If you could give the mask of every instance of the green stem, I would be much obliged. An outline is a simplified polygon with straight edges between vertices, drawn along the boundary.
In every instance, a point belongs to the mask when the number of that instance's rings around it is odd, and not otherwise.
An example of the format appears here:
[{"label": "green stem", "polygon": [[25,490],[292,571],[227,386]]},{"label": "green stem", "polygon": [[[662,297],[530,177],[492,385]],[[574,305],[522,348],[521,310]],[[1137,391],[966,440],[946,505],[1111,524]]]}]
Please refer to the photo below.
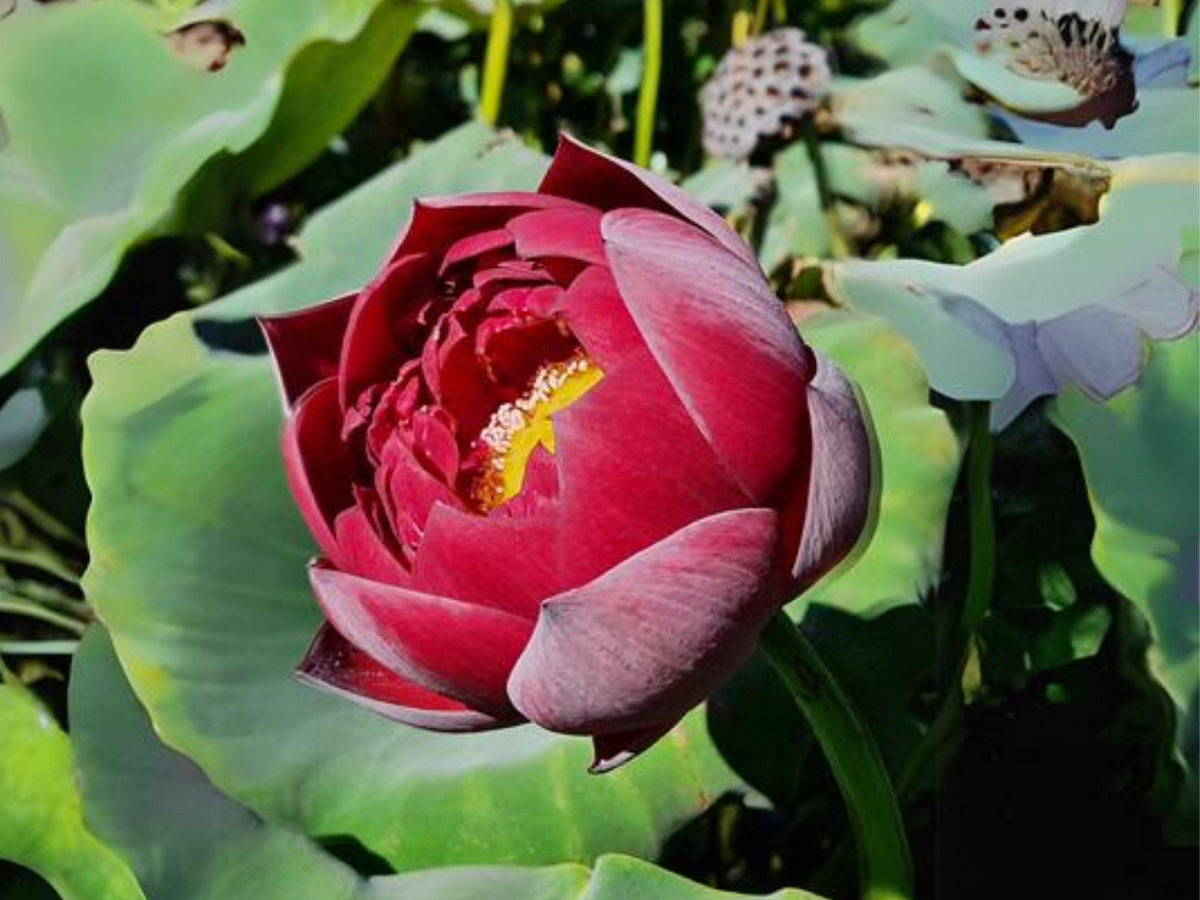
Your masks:
[{"label": "green stem", "polygon": [[770,0],[758,0],[751,29],[751,35],[756,37],[762,34],[766,24],[766,19]]},{"label": "green stem", "polygon": [[658,96],[662,65],[663,35],[663,0],[643,0],[644,23],[643,46],[643,66],[637,106],[635,130],[634,163],[643,167],[649,167],[652,154]]},{"label": "green stem", "polygon": [[858,847],[861,897],[865,900],[909,900],[912,896],[913,869],[907,840],[897,800],[884,762],[872,736],[850,700],[804,635],[782,609],[768,622],[759,643],[785,683],[809,723],[829,763],[845,803]]},{"label": "green stem", "polygon": [[6,613],[40,621],[55,626],[78,636],[82,636],[86,626],[83,622],[73,619],[17,597],[0,595],[0,613]]},{"label": "green stem", "polygon": [[34,568],[60,579],[70,584],[79,584],[79,576],[55,556],[48,552],[37,549],[19,549],[0,545],[0,563],[16,564]]},{"label": "green stem", "polygon": [[486,48],[479,114],[481,119],[488,125],[494,126],[498,123],[506,74],[514,20],[513,0],[493,0],[494,4]]},{"label": "green stem", "polygon": [[815,125],[810,117],[806,117],[800,125],[800,130],[803,141],[812,165],[828,241],[830,257],[834,259],[845,259],[852,255],[848,241],[842,232],[836,205],[836,199]]},{"label": "green stem", "polygon": [[0,654],[15,655],[70,655],[74,653],[80,643],[76,640],[52,640],[40,641],[0,640]]},{"label": "green stem", "polygon": [[978,633],[989,606],[995,580],[995,531],[991,493],[991,484],[994,443],[990,428],[990,406],[987,402],[970,403],[967,469],[968,512],[970,541],[968,581],[951,648],[953,667],[949,673],[942,702],[922,741],[907,762],[897,784],[901,797],[909,801],[920,788],[929,764],[945,753],[947,746],[956,742],[961,728],[965,702],[962,683]]},{"label": "green stem", "polygon": [[956,648],[957,654],[954,684],[959,686],[970,656],[976,635],[986,613],[991,598],[995,575],[995,536],[991,492],[991,477],[994,445],[990,429],[990,405],[984,401],[970,404],[970,428],[967,465],[970,542],[970,565]]}]

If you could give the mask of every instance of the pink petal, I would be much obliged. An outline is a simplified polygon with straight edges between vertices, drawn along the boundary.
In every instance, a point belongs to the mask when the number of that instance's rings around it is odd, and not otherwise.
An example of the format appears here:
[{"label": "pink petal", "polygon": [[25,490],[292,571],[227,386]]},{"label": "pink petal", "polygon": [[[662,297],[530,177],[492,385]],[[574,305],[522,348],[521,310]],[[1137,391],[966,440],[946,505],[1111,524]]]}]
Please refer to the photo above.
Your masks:
[{"label": "pink petal", "polygon": [[556,537],[559,566],[569,586],[577,586],[593,579],[631,555],[667,537],[689,523],[726,510],[752,505],[749,497],[739,489],[689,417],[654,361],[644,351],[626,358],[582,398],[553,417],[563,523]]},{"label": "pink petal", "polygon": [[537,192],[481,192],[420,199],[414,202],[411,215],[389,257],[394,260],[406,255],[426,253],[440,258],[457,241],[469,235],[501,228],[512,217],[531,210],[557,208],[575,205],[565,199],[538,193]]},{"label": "pink petal", "polygon": [[747,268],[699,230],[659,212],[624,210],[606,215],[602,226],[615,279],[631,315],[651,351],[695,422],[735,479],[757,504],[775,505],[808,452],[803,444],[805,395],[812,364],[791,321],[757,269]]},{"label": "pink petal", "polygon": [[328,625],[324,623],[296,671],[302,681],[341,697],[388,718],[428,730],[451,732],[472,732],[504,727],[518,722],[517,718],[499,719],[429,691],[400,677],[351,645]]},{"label": "pink petal", "polygon": [[645,350],[640,333],[629,314],[608,266],[591,266],[584,270],[570,286],[561,302],[561,312],[568,326],[591,358],[605,371],[618,365],[621,359],[632,352]]},{"label": "pink petal", "polygon": [[612,771],[628,762],[649,748],[668,733],[677,723],[676,719],[666,724],[654,725],[630,731],[593,736],[594,757],[588,771],[592,774],[604,774]]},{"label": "pink petal", "polygon": [[561,529],[552,510],[530,518],[498,516],[488,517],[438,504],[432,508],[414,565],[413,586],[418,589],[501,610],[531,622],[536,618],[542,600],[567,588],[560,573],[555,549]]},{"label": "pink petal", "polygon": [[853,386],[836,366],[814,351],[817,369],[809,389],[808,405],[812,434],[812,458],[805,515],[800,546],[793,567],[793,574],[803,591],[867,541],[873,529],[879,493],[877,448],[869,420]]},{"label": "pink petal", "polygon": [[352,464],[345,446],[340,439],[341,413],[337,397],[337,379],[330,377],[311,388],[299,401],[284,426],[283,437],[284,468],[288,483],[299,510],[322,553],[332,558],[338,555],[334,524],[337,514],[353,505],[350,476]]},{"label": "pink petal", "polygon": [[368,580],[316,565],[310,567],[310,580],[327,621],[352,644],[394,672],[427,689],[503,719],[512,714],[505,692],[505,682],[531,631],[529,622],[493,609]]},{"label": "pink petal", "polygon": [[478,257],[490,252],[506,248],[513,244],[513,237],[504,227],[487,231],[471,234],[457,240],[448,248],[443,256],[439,269],[439,275],[444,275],[448,269],[458,264]]},{"label": "pink petal", "polygon": [[548,729],[567,733],[603,734],[657,727],[680,716],[707,697],[751,653],[760,630],[781,601],[781,583],[777,564],[778,515],[770,509],[742,509],[699,520],[624,562],[591,583],[552,598],[544,604],[534,634],[512,672],[507,689],[514,705],[528,718]]},{"label": "pink petal", "polygon": [[645,170],[594,150],[567,135],[562,135],[550,166],[539,187],[539,191],[572,199],[604,211],[622,208],[644,208],[678,216],[704,230],[749,268],[757,268],[757,262],[751,250],[718,214],[694,201],[686,192]]},{"label": "pink petal", "polygon": [[297,312],[259,317],[258,322],[268,344],[286,405],[290,409],[299,397],[315,384],[337,373],[343,336],[358,294],[350,294]]},{"label": "pink petal", "polygon": [[335,529],[338,551],[330,557],[338,568],[373,580],[406,586],[409,580],[409,574],[383,542],[362,509],[354,507],[341,512],[336,518]]},{"label": "pink petal", "polygon": [[428,256],[410,254],[393,263],[362,291],[347,326],[341,354],[340,397],[343,410],[350,409],[361,392],[372,384],[391,381],[406,360],[418,354],[424,335],[416,319],[423,304],[434,295],[433,264]]},{"label": "pink petal", "polygon": [[600,230],[601,212],[595,209],[581,207],[576,208],[543,210],[520,215],[508,222],[506,228],[515,240],[517,254],[523,258],[557,257],[577,260],[602,266],[606,261]]}]

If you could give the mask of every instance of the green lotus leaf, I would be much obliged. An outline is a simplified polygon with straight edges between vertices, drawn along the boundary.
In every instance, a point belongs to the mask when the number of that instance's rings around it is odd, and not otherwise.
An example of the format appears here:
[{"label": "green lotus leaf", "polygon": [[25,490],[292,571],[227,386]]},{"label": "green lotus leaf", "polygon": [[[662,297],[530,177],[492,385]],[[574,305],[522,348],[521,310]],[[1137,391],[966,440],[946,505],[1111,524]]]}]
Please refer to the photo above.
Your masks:
[{"label": "green lotus leaf", "polygon": [[[226,897],[265,900],[471,900],[484,896],[501,900],[733,900],[734,895],[701,887],[639,860],[616,856],[601,857],[593,871],[571,864],[542,868],[488,866],[448,867],[413,873],[363,878],[315,842],[283,826],[265,822],[221,793],[193,762],[161,743],[126,679],[104,629],[92,629],[78,652],[71,687],[71,712],[89,824],[123,853],[143,885],[147,900],[206,900]],[[778,900],[820,900],[812,895],[789,890],[770,895]],[[92,894],[87,900],[105,900],[112,895]]]},{"label": "green lotus leaf", "polygon": [[75,780],[70,741],[38,699],[15,679],[0,682],[0,814],[0,859],[13,861],[40,874],[64,900],[144,900],[135,878],[117,855],[84,826],[80,795]]},{"label": "green lotus leaf", "polygon": [[1072,439],[1080,454],[1097,525],[1091,553],[1099,570],[1113,586],[1141,608],[1151,625],[1156,643],[1151,653],[1153,667],[1184,713],[1194,704],[1200,682],[1200,605],[1196,602],[1200,542],[1200,512],[1193,501],[1200,490],[1200,343],[1195,336],[1185,341],[1154,346],[1140,384],[1102,405],[1074,390],[1065,391],[1052,406],[1052,421]]},{"label": "green lotus leaf", "polygon": [[[0,106],[10,141],[0,154],[0,374],[9,369],[53,326],[97,295],[111,277],[124,251],[171,212],[181,190],[204,164],[218,154],[251,151],[241,173],[269,183],[297,170],[362,105],[364,90],[388,68],[425,8],[399,4],[371,19],[380,0],[242,0],[229,15],[246,39],[220,72],[202,71],[174,56],[164,34],[174,23],[154,7],[131,0],[108,0],[104,2],[22,6],[0,24]],[[354,63],[327,45],[352,42],[368,22],[384,27],[353,47]],[[279,128],[268,130],[282,97],[285,102]],[[299,52],[298,83],[284,77]]]},{"label": "green lotus leaf", "polygon": [[945,521],[960,463],[961,447],[944,413],[928,403],[929,386],[917,352],[882,319],[859,314],[826,313],[804,325],[804,339],[836,362],[862,389],[879,444],[882,491],[876,531],[862,556],[840,577],[823,580],[805,598],[866,616],[877,616],[895,606],[915,603],[939,579]]},{"label": "green lotus leaf", "polygon": [[1168,333],[1194,322],[1195,297],[1180,277],[1181,233],[1199,218],[1193,199],[1200,176],[1197,156],[1176,154],[1112,163],[1113,186],[1102,202],[1099,223],[1044,235],[1025,235],[967,266],[955,266],[915,260],[841,263],[833,280],[835,293],[850,306],[883,316],[919,349],[934,389],[960,399],[998,399],[1013,389],[1020,357],[1007,335],[981,328],[981,317],[967,309],[981,308],[999,324],[1040,323],[1093,307],[1128,317],[1149,334]]}]

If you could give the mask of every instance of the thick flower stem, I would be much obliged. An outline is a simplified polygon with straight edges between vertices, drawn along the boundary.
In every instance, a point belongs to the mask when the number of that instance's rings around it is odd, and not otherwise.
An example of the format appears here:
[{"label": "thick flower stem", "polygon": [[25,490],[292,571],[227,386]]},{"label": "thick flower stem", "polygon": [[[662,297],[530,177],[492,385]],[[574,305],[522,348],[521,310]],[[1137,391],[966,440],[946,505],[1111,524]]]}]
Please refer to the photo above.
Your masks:
[{"label": "thick flower stem", "polygon": [[827,236],[830,256],[834,259],[844,259],[853,255],[842,229],[836,204],[836,200],[817,129],[811,117],[807,117],[800,125],[800,133],[812,165]]},{"label": "thick flower stem", "polygon": [[663,0],[643,0],[644,20],[643,49],[643,67],[636,114],[634,160],[638,166],[649,167],[652,153],[658,96],[662,65],[663,35]]},{"label": "thick flower stem", "polygon": [[913,869],[907,839],[894,790],[881,755],[872,736],[853,705],[806,638],[782,609],[767,623],[759,644],[775,667],[809,723],[829,763],[848,811],[858,848],[861,897],[865,900],[909,900],[912,896]]},{"label": "thick flower stem", "polygon": [[920,787],[929,764],[942,754],[960,729],[964,702],[962,681],[975,646],[976,636],[986,614],[993,590],[995,575],[995,530],[991,493],[991,483],[994,443],[990,428],[990,404],[982,402],[970,405],[967,469],[967,495],[970,544],[970,556],[967,586],[949,650],[951,665],[941,706],[924,738],[905,767],[899,781],[900,793],[907,802]]},{"label": "thick flower stem", "polygon": [[479,113],[480,117],[486,124],[495,126],[498,122],[505,80],[514,19],[513,0],[495,0],[486,47]]}]

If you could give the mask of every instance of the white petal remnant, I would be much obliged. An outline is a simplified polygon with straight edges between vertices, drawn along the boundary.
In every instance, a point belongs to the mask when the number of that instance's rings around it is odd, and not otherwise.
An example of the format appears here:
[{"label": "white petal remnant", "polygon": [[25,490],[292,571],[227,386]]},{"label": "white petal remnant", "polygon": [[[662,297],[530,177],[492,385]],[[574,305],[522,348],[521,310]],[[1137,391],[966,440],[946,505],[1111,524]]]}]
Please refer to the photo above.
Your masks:
[{"label": "white petal remnant", "polygon": [[763,138],[789,138],[798,121],[815,109],[830,77],[829,63],[825,49],[806,40],[804,31],[794,28],[779,28],[747,41],[727,54],[703,89],[701,99],[705,123],[704,148],[712,156],[739,159],[748,159]]}]

